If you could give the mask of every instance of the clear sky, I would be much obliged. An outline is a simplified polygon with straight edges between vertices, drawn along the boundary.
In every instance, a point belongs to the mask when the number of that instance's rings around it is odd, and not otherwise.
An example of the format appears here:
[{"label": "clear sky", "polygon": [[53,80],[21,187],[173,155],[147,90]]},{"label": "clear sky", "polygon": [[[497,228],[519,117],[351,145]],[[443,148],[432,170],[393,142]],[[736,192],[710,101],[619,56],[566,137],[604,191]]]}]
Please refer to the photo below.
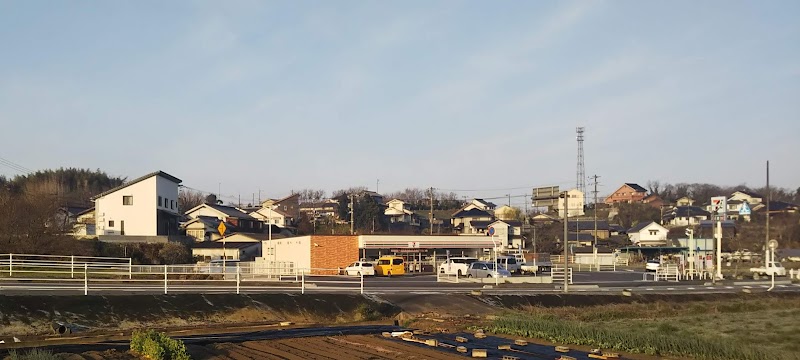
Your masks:
[{"label": "clear sky", "polygon": [[[799,147],[800,127],[800,2],[792,1],[274,1],[0,1],[0,157],[30,169],[66,167],[97,168],[129,179],[159,169],[181,178],[189,186],[230,195],[278,197],[301,188],[335,189],[361,185],[374,189],[378,178],[381,192],[429,186],[450,190],[524,188],[554,184],[568,187],[576,184],[576,126],[585,126],[585,173],[601,175],[601,195],[613,191],[623,182],[701,182],[763,186],[765,160],[771,160],[773,184],[794,188],[800,185]],[[482,197],[530,192],[516,189],[462,193]],[[0,175],[16,175],[10,167],[0,165]]]}]

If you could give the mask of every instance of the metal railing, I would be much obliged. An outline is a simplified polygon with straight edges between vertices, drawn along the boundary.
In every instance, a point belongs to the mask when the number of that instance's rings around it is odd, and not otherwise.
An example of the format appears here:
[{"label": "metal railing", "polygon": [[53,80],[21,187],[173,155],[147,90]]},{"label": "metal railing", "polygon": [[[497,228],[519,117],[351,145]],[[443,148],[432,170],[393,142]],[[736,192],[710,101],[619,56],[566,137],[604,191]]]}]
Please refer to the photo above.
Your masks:
[{"label": "metal railing", "polygon": [[[280,262],[257,265],[251,262],[233,262],[229,265],[219,266],[212,264],[161,265],[133,265],[130,258],[112,258],[15,254],[0,255],[0,275],[7,280],[24,280],[26,284],[58,284],[67,289],[81,289],[86,296],[90,290],[120,290],[119,284],[126,284],[125,289],[153,289],[162,285],[164,293],[168,294],[171,289],[192,290],[230,290],[240,294],[243,281],[249,284],[264,283],[284,283],[299,287],[300,292],[304,293],[309,289],[321,291],[357,291],[364,293],[364,275],[357,277],[337,275],[339,269],[307,268],[298,268],[291,262]],[[214,285],[213,289],[206,285]]]},{"label": "metal railing", "polygon": [[[562,265],[561,267],[554,265],[551,269],[551,274],[553,283],[555,284],[559,283],[563,283],[565,274],[564,268]],[[573,268],[569,267],[567,272],[568,280],[568,284],[573,284]]]}]

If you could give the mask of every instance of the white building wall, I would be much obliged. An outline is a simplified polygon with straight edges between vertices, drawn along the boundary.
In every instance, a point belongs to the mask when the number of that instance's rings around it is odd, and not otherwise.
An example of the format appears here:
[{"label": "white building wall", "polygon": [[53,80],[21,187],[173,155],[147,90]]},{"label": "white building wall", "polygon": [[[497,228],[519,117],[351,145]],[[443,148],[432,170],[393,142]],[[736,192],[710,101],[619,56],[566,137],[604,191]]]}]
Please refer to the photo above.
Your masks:
[{"label": "white building wall", "polygon": [[281,239],[275,239],[271,240],[272,244],[267,240],[262,242],[262,257],[264,261],[293,262],[296,268],[307,269],[311,267],[310,257],[311,253],[311,236],[303,236]]},{"label": "white building wall", "polygon": [[[661,226],[654,223],[652,223],[631,236],[631,241],[643,244],[653,243],[655,242],[662,243],[666,241],[667,237],[668,230]],[[651,230],[656,231],[655,235],[651,235]]]},{"label": "white building wall", "polygon": [[[567,204],[568,208],[568,217],[584,216],[584,193],[576,189],[572,189],[567,192],[569,198]],[[563,217],[564,211],[564,199],[559,198],[557,207],[559,215],[559,217]]]},{"label": "white building wall", "polygon": [[[155,236],[157,231],[156,216],[157,195],[156,184],[158,176],[155,176],[106,195],[95,200],[96,231],[98,235],[121,235],[124,221],[124,235],[143,236]],[[133,205],[123,205],[123,196],[133,196]],[[177,199],[177,184],[175,188]]]},{"label": "white building wall", "polygon": [[[156,175],[155,177],[147,180],[156,179],[156,198],[152,201],[157,203],[158,196],[162,196],[162,203],[157,208],[168,212],[177,215],[179,214],[178,205],[178,184],[169,180]],[[165,198],[167,200],[166,207],[163,201]]]}]

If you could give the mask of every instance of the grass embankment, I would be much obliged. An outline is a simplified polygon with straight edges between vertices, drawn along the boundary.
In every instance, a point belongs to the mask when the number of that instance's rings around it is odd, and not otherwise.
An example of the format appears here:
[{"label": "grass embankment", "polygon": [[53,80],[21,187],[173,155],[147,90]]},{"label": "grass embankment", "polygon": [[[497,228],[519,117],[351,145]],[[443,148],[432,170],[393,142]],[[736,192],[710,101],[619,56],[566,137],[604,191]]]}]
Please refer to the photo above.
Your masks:
[{"label": "grass embankment", "polygon": [[641,303],[597,306],[585,308],[562,307],[558,308],[530,307],[522,314],[508,314],[499,318],[492,324],[491,331],[498,333],[544,339],[555,343],[581,345],[634,353],[680,356],[699,359],[742,360],[781,359],[797,359],[796,351],[800,351],[800,298],[760,298],[723,301],[708,301],[677,303],[658,302],[645,304]]}]

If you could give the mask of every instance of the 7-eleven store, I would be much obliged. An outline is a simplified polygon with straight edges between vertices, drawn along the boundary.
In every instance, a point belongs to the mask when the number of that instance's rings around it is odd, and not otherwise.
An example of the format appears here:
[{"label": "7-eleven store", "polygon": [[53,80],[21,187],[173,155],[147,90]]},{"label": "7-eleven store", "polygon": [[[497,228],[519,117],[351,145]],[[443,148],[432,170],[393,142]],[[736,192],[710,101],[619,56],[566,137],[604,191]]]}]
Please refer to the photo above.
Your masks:
[{"label": "7-eleven store", "polygon": [[434,265],[434,258],[439,263],[449,256],[463,256],[480,257],[488,254],[495,245],[490,236],[440,236],[362,235],[358,237],[361,257],[369,260],[378,258],[383,255],[393,255],[403,257],[405,262],[408,266],[408,271],[433,271],[433,268],[424,268],[424,265]]}]

